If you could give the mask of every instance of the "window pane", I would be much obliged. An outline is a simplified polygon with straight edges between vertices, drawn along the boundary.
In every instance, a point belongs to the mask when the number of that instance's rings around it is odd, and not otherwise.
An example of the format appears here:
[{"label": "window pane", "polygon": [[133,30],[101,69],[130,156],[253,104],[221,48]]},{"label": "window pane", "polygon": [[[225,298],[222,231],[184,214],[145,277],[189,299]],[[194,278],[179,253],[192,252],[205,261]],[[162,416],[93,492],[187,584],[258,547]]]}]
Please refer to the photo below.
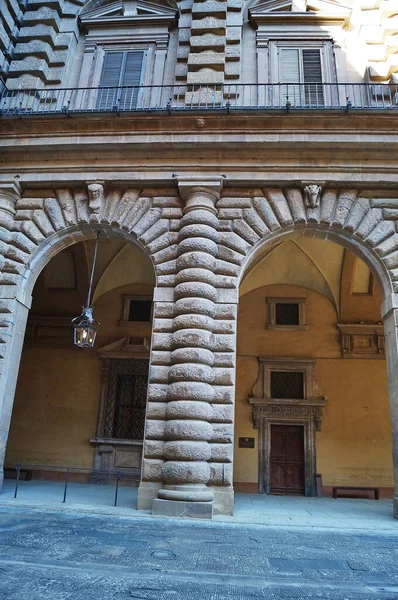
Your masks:
[{"label": "window pane", "polygon": [[299,303],[276,303],[275,308],[276,317],[276,321],[275,321],[277,325],[299,325]]},{"label": "window pane", "polygon": [[278,399],[304,399],[304,372],[282,371],[271,371],[271,398]]},{"label": "window pane", "polygon": [[129,306],[129,312],[128,319],[129,321],[144,322],[150,322],[151,318],[152,302],[151,300],[131,300]]}]

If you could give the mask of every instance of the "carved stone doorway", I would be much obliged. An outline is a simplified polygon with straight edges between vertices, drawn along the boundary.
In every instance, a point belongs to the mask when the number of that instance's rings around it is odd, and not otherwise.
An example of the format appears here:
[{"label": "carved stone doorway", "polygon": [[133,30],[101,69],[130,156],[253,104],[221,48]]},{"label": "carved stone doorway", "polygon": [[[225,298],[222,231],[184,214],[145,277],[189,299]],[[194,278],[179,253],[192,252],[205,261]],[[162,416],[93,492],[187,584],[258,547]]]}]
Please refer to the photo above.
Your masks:
[{"label": "carved stone doorway", "polygon": [[315,359],[277,358],[259,357],[259,374],[248,401],[252,405],[253,427],[259,430],[259,493],[291,494],[310,496],[316,495],[316,432],[321,430],[322,410],[326,403],[326,397],[322,396],[315,378]]},{"label": "carved stone doorway", "polygon": [[272,424],[271,429],[270,454],[270,493],[277,495],[304,495],[305,489],[305,468],[304,445],[304,427],[299,425],[280,425]]}]

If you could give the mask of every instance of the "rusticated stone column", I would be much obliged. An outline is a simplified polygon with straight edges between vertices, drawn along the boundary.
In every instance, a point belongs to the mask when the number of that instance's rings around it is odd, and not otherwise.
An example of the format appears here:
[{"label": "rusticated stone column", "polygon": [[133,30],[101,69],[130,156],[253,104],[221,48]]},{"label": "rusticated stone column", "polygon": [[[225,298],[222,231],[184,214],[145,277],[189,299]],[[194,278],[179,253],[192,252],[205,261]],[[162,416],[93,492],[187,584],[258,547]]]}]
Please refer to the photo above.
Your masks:
[{"label": "rusticated stone column", "polygon": [[216,258],[218,251],[218,220],[215,205],[220,193],[222,182],[220,177],[213,181],[205,182],[179,181],[179,190],[185,202],[178,241],[174,314],[165,429],[162,474],[164,484],[153,504],[153,513],[174,516],[198,516],[204,518],[212,518],[213,492],[206,486],[210,478],[211,441],[213,436],[212,415],[213,410],[211,404],[214,399],[214,374],[213,331],[217,300],[216,277]]},{"label": "rusticated stone column", "polygon": [[28,308],[18,294],[20,279],[19,271],[23,266],[24,254],[16,245],[11,243],[13,235],[11,231],[14,223],[15,207],[16,202],[19,197],[19,184],[14,178],[7,183],[3,183],[0,187],[0,262],[2,294],[0,301],[0,362],[1,366],[0,375],[0,491],[2,487],[4,475],[3,467],[11,418],[20,360],[28,312]]}]

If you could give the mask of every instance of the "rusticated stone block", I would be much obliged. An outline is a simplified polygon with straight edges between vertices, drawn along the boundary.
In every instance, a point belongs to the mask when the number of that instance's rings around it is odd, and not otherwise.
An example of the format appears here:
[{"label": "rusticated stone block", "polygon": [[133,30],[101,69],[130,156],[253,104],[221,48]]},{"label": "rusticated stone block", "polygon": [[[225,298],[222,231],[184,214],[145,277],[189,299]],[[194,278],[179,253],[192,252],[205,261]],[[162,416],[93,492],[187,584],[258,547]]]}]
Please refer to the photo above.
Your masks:
[{"label": "rusticated stone block", "polygon": [[160,440],[164,439],[165,421],[159,420],[146,420],[146,428],[145,435],[146,439],[155,439]]},{"label": "rusticated stone block", "polygon": [[232,462],[233,458],[233,444],[210,444],[211,450],[211,463],[215,462],[228,463]]},{"label": "rusticated stone block", "polygon": [[192,48],[200,49],[204,49],[209,48],[214,49],[218,48],[223,49],[225,46],[226,40],[224,35],[219,35],[211,33],[207,33],[199,36],[190,36],[189,42]]},{"label": "rusticated stone block", "polygon": [[204,32],[212,32],[218,34],[224,34],[226,27],[226,20],[222,19],[212,16],[207,16],[200,19],[196,19],[192,20],[191,28],[192,34]]},{"label": "rusticated stone block", "polygon": [[210,463],[210,472],[209,485],[218,485],[227,486],[232,485],[233,479],[232,464],[223,462],[218,463],[216,462],[214,463]]},{"label": "rusticated stone block", "polygon": [[142,470],[141,475],[143,481],[161,481],[162,475],[162,467],[164,463],[163,460],[148,458],[144,458],[142,462]]}]

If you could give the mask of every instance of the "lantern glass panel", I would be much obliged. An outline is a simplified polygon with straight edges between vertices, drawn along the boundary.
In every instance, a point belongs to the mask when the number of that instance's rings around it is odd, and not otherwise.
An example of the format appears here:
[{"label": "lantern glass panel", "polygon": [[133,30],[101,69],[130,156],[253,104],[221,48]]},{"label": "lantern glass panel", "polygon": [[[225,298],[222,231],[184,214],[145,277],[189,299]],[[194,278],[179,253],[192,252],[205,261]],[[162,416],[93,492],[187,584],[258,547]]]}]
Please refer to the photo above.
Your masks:
[{"label": "lantern glass panel", "polygon": [[94,345],[97,332],[97,329],[91,325],[87,324],[79,325],[75,326],[75,344],[80,347],[93,347]]}]

